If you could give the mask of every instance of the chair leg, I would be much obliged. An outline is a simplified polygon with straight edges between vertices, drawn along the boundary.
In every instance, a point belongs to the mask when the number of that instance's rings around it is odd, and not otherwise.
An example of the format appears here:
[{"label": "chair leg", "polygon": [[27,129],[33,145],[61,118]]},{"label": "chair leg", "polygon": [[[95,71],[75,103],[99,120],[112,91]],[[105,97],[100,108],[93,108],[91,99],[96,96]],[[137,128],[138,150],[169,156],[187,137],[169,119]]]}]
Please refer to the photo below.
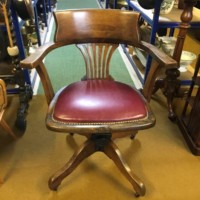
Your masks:
[{"label": "chair leg", "polygon": [[123,159],[118,148],[114,143],[111,138],[111,134],[94,134],[77,150],[65,166],[58,171],[52,176],[50,178],[48,183],[51,190],[57,190],[58,186],[60,185],[64,178],[74,171],[77,166],[86,158],[93,154],[95,152],[100,151],[106,154],[109,158],[113,160],[116,165],[122,173],[128,180],[132,185],[135,191],[136,191],[135,196],[144,196],[146,190],[144,185],[136,175],[130,173],[130,169]]},{"label": "chair leg", "polygon": [[116,165],[122,173],[128,180],[132,185],[135,191],[136,191],[135,196],[144,196],[146,191],[144,184],[141,181],[136,175],[132,173],[132,174],[130,173],[131,171],[127,164],[125,162],[122,158],[121,154],[118,148],[114,143],[112,140],[105,146],[105,147],[103,152],[111,159],[113,160]]},{"label": "chair leg", "polygon": [[10,135],[13,139],[17,139],[16,135],[15,135],[9,126],[3,118],[2,118],[0,122],[0,123],[7,133],[11,134]]},{"label": "chair leg", "polygon": [[135,137],[137,133],[136,131],[136,133],[132,133],[130,136],[131,141],[132,140],[136,138]]},{"label": "chair leg", "polygon": [[86,158],[88,157],[96,151],[95,147],[95,143],[91,140],[87,140],[74,154],[65,166],[62,168],[52,176],[50,178],[48,183],[51,190],[57,190],[58,187],[61,183],[64,178],[74,171],[77,166]]}]

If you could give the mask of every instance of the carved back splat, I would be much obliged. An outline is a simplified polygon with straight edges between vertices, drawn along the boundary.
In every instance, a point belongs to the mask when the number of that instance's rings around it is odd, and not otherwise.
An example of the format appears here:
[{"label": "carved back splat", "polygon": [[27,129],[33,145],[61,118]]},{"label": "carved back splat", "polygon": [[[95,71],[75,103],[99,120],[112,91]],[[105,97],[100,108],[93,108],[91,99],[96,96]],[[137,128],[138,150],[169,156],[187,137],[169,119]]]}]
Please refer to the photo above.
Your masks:
[{"label": "carved back splat", "polygon": [[88,44],[80,44],[76,46],[80,49],[85,61],[86,71],[86,78],[89,79],[109,79],[110,77],[109,73],[110,63],[111,58],[114,52],[118,46],[117,44],[99,43],[92,43]]}]

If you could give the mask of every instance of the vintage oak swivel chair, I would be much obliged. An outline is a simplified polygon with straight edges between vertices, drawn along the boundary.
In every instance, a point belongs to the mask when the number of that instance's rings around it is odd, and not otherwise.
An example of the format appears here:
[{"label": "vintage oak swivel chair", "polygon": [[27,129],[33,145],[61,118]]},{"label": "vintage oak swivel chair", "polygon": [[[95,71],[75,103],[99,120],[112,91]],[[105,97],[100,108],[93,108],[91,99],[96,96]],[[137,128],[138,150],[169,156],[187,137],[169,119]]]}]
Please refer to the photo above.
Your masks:
[{"label": "vintage oak swivel chair", "polygon": [[[56,29],[53,42],[50,42],[38,48],[36,52],[21,62],[21,67],[31,69],[35,68],[40,76],[46,97],[49,106],[46,118],[46,125],[51,131],[79,134],[87,138],[83,145],[77,150],[67,164],[49,179],[49,188],[56,191],[63,179],[67,176],[86,158],[95,152],[100,151],[105,153],[115,164],[132,185],[135,191],[136,196],[145,195],[145,186],[136,175],[132,175],[127,165],[123,160],[117,147],[114,142],[115,138],[124,137],[128,135],[134,137],[138,130],[148,129],[155,125],[155,118],[150,108],[148,103],[157,73],[162,66],[170,69],[176,68],[176,62],[152,45],[140,40],[140,36],[138,24],[140,18],[140,14],[132,11],[110,10],[98,9],[87,9],[85,10],[66,10],[54,12],[54,17],[56,24]],[[151,69],[148,77],[145,83],[143,91],[140,92],[126,84],[114,81],[109,72],[109,63],[112,55],[119,45],[123,44],[135,46],[142,49],[152,55],[155,61],[155,65]],[[80,50],[84,58],[86,66],[86,74],[83,80],[73,83],[61,89],[55,95],[43,61],[44,57],[51,51],[62,46],[76,44]]]}]

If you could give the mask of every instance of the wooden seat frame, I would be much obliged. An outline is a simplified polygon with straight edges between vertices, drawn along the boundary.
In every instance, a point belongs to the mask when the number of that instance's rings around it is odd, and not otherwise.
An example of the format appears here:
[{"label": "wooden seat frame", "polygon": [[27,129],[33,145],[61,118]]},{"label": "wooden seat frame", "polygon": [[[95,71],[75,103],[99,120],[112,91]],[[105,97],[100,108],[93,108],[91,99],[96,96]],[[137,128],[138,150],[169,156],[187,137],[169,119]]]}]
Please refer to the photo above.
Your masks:
[{"label": "wooden seat frame", "polygon": [[[148,105],[156,78],[160,69],[164,67],[167,69],[173,69],[177,68],[177,63],[171,58],[149,43],[140,40],[139,26],[140,14],[132,11],[93,9],[85,9],[83,10],[67,10],[54,12],[54,17],[56,24],[56,29],[53,42],[50,42],[38,48],[36,52],[21,62],[22,68],[36,69],[41,79],[49,108],[46,119],[46,123],[48,128],[53,131],[79,134],[87,137],[87,139],[74,154],[67,164],[49,179],[49,189],[56,190],[64,178],[70,174],[83,160],[95,152],[98,151],[104,152],[109,158],[113,160],[115,164],[132,185],[135,191],[135,196],[143,196],[145,193],[145,186],[137,176],[130,172],[129,168],[122,158],[119,150],[115,144],[114,139],[130,135],[133,139],[138,130],[147,129],[155,125],[155,118]],[[59,96],[59,92],[55,94],[48,74],[44,64],[43,60],[48,53],[53,50],[60,47],[74,44],[80,49],[85,61],[86,67],[86,75],[83,79],[112,79],[109,70],[109,64],[113,53],[120,44],[130,45],[142,49],[146,52],[151,55],[154,61],[148,75],[143,89],[141,93],[147,101],[147,118],[130,122],[110,123],[65,123],[54,120],[52,114],[56,101]]]}]

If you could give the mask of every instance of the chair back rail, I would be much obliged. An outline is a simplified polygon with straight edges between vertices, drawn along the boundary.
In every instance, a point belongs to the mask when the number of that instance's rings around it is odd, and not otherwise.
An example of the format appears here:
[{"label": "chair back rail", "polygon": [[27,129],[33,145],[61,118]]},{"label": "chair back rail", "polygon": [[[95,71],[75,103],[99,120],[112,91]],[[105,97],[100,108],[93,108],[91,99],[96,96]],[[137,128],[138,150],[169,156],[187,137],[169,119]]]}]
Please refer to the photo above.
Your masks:
[{"label": "chair back rail", "polygon": [[56,23],[56,33],[54,37],[54,42],[57,43],[61,42],[70,44],[93,43],[107,43],[120,44],[118,43],[138,44],[140,40],[139,27],[138,23],[139,21],[140,14],[135,12],[133,13],[125,10],[120,12],[120,13],[116,10],[108,10],[102,9],[96,10],[92,9],[86,10],[75,10],[71,11],[71,10],[60,11],[54,12],[54,15]]}]

